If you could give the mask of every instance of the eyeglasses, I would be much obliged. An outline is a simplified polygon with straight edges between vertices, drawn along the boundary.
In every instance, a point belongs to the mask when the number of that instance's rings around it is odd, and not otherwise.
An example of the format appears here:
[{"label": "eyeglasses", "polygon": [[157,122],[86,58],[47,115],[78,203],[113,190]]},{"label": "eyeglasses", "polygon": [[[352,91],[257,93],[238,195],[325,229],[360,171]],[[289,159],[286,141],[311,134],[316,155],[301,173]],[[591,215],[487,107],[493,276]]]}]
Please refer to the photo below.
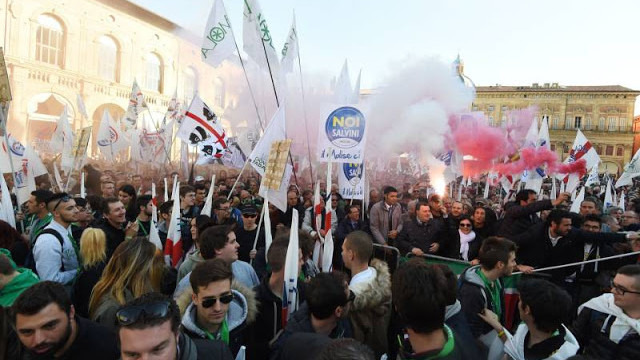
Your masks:
[{"label": "eyeglasses", "polygon": [[625,295],[625,293],[640,294],[640,291],[632,291],[624,288],[619,285],[614,283],[613,278],[610,283],[611,288],[621,295]]},{"label": "eyeglasses", "polygon": [[458,225],[461,227],[469,227],[473,226],[471,224],[461,223]]},{"label": "eyeglasses", "polygon": [[245,218],[256,218],[257,216],[257,214],[247,214],[243,213],[242,216]]},{"label": "eyeglasses", "polygon": [[231,209],[229,208],[220,208],[216,210],[227,212],[230,212]]},{"label": "eyeglasses", "polygon": [[159,301],[147,304],[130,306],[122,309],[116,313],[116,317],[120,325],[127,326],[137,322],[141,317],[145,317],[161,319],[167,316],[170,310],[170,303],[167,301]]},{"label": "eyeglasses", "polygon": [[229,294],[223,295],[219,297],[207,298],[202,301],[201,305],[205,308],[209,308],[215,305],[215,304],[218,300],[223,304],[228,304],[232,301],[233,301],[234,297],[233,292]]},{"label": "eyeglasses", "polygon": [[70,196],[66,195],[62,197],[61,197],[57,202],[53,209],[54,212],[60,204],[60,203],[65,202],[67,202],[71,200],[72,198]]}]

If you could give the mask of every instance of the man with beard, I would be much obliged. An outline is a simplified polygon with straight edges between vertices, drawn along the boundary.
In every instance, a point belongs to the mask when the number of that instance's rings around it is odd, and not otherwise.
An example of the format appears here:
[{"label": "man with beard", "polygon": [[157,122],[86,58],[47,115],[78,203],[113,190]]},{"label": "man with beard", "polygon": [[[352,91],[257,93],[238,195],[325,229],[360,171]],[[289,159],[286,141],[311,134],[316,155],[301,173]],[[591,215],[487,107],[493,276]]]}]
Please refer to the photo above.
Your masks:
[{"label": "man with beard", "polygon": [[151,220],[152,214],[152,199],[151,195],[142,195],[136,199],[136,206],[138,213],[136,220],[139,228],[138,231],[137,236],[149,237],[150,233]]},{"label": "man with beard", "polygon": [[45,228],[35,240],[32,250],[37,272],[42,280],[49,280],[58,282],[66,286],[70,289],[79,269],[79,248],[72,235],[71,228],[71,224],[77,220],[78,210],[74,200],[67,193],[60,193],[50,197],[47,201],[47,207],[49,211],[53,216],[51,223]]},{"label": "man with beard", "polygon": [[32,247],[35,239],[40,233],[51,221],[52,217],[46,206],[46,200],[54,194],[50,191],[44,190],[37,190],[32,192],[27,204],[27,211],[30,219],[28,227],[29,231],[29,242]]},{"label": "man with beard", "polygon": [[104,200],[103,205],[103,215],[105,220],[98,228],[102,229],[105,233],[107,238],[107,259],[109,259],[119,244],[126,240],[131,239],[137,234],[139,225],[136,222],[127,224],[126,217],[126,208],[118,198],[112,197]]},{"label": "man with beard", "polygon": [[63,286],[58,283],[50,281],[43,281],[25,290],[16,300],[10,310],[11,319],[20,342],[18,354],[12,354],[11,359],[64,359],[73,360],[77,359],[110,360],[118,359],[118,345],[115,335],[106,328],[76,315],[70,299]]}]

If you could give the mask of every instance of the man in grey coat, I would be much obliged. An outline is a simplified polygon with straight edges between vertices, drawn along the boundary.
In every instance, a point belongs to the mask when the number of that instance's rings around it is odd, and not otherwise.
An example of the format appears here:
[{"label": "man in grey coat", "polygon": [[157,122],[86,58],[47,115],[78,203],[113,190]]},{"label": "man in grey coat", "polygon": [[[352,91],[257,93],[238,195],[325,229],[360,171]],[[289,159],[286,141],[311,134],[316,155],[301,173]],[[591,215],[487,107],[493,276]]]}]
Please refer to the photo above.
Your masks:
[{"label": "man in grey coat", "polygon": [[386,186],[383,190],[384,199],[372,206],[370,213],[370,226],[373,237],[376,243],[386,245],[394,243],[399,233],[402,229],[402,213],[400,205],[398,203],[398,190],[391,186]]}]

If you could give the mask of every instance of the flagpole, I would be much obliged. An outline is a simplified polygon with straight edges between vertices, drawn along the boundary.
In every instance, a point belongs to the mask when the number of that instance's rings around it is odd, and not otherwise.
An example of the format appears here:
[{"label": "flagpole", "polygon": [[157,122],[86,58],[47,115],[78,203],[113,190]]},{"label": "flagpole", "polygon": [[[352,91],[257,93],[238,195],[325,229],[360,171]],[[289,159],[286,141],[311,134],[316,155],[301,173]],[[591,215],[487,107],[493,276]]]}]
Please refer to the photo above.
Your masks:
[{"label": "flagpole", "polygon": [[[255,107],[257,117],[262,130],[264,133],[264,127],[259,111],[253,90],[251,86],[245,66],[237,43],[234,31],[232,26],[229,26],[230,31],[231,31],[234,42],[243,71],[246,82]],[[226,8],[223,0],[221,3],[226,15]]]},{"label": "flagpole", "polygon": [[231,197],[236,186],[240,180],[241,176],[244,171],[250,160],[248,157],[243,166],[243,167],[238,175],[236,180],[233,185],[227,197],[227,199],[228,201]]},{"label": "flagpole", "polygon": [[[307,138],[307,147],[309,159],[310,174],[311,184],[313,187],[313,172],[311,160],[312,160],[311,156],[309,135],[308,131],[306,107],[305,106],[305,95],[303,83],[301,64],[299,47],[299,43],[297,33],[297,28],[296,30],[296,48],[297,52],[300,75],[301,94],[302,100],[302,105],[304,121],[306,138]],[[294,14],[294,22],[295,20],[295,12]]]},{"label": "flagpole", "polygon": [[[153,123],[156,130],[156,134],[159,134],[160,132],[158,125],[153,117],[153,116],[148,105],[146,106],[147,112],[148,112],[151,119],[152,124]],[[169,165],[172,166],[169,150],[168,152],[166,145],[163,140],[163,147],[165,154],[166,157],[169,162]]]},{"label": "flagpole", "polygon": [[[257,229],[256,234],[253,245],[252,250],[256,250],[258,238],[260,233],[260,229],[262,225],[265,212],[266,211],[268,211],[268,207],[263,207],[262,211],[261,212]],[[252,265],[254,259],[250,259],[250,264]],[[265,238],[267,229],[265,227]],[[270,231],[270,229],[267,230]]]}]

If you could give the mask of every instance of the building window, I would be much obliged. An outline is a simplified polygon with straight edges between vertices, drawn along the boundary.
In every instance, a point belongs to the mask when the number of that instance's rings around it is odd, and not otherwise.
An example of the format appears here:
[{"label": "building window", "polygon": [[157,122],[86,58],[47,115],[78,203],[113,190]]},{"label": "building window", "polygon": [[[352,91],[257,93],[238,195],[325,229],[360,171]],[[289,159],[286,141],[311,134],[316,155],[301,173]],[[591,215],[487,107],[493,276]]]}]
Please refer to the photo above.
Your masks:
[{"label": "building window", "polygon": [[51,15],[43,14],[37,17],[38,26],[36,34],[36,60],[53,65],[56,65],[62,68],[64,64],[65,33],[61,22]]},{"label": "building window", "polygon": [[184,74],[183,84],[185,103],[189,104],[195,95],[198,90],[197,83],[197,78],[194,69],[190,67],[185,69]]},{"label": "building window", "polygon": [[624,155],[624,150],[623,146],[618,146],[616,150],[616,156],[621,157]]},{"label": "building window", "polygon": [[625,118],[619,118],[619,127],[620,131],[624,132],[629,131],[629,127]]},{"label": "building window", "polygon": [[103,78],[114,82],[118,82],[117,74],[118,76],[118,47],[114,39],[108,36],[102,36],[99,38],[98,71],[98,75]]},{"label": "building window", "polygon": [[488,105],[488,111],[490,111],[490,112],[494,111],[494,106],[490,105],[489,107]]},{"label": "building window", "polygon": [[489,116],[489,125],[491,126],[495,126],[494,116],[493,118],[493,116]]},{"label": "building window", "polygon": [[572,127],[572,122],[570,118],[568,116],[565,120],[565,127],[563,128],[567,129],[571,129]]},{"label": "building window", "polygon": [[153,53],[148,53],[145,58],[146,62],[144,86],[148,89],[156,91],[160,93],[162,92],[162,84],[163,80],[162,75],[163,75],[162,68],[163,67],[161,58],[157,54]]},{"label": "building window", "polygon": [[595,148],[598,155],[602,155],[602,147],[599,145],[595,145]]},{"label": "building window", "polygon": [[614,148],[615,147],[611,145],[607,145],[606,147],[606,151],[605,155],[608,156],[613,156]]},{"label": "building window", "polygon": [[604,131],[605,129],[605,119],[604,117],[600,117],[599,119],[598,128],[599,130]]},{"label": "building window", "polygon": [[506,115],[503,115],[501,119],[500,127],[501,125],[501,127],[505,127],[507,122],[507,118]]},{"label": "building window", "polygon": [[618,119],[615,117],[609,117],[608,120],[608,130],[611,131],[617,131],[618,129]]},{"label": "building window", "polygon": [[574,128],[579,129],[583,128],[582,127],[582,117],[578,116],[576,116],[574,120]]},{"label": "building window", "polygon": [[223,80],[219,77],[214,80],[214,89],[215,103],[218,107],[223,108],[225,107],[225,85],[224,80]]},{"label": "building window", "polygon": [[550,149],[553,151],[557,150],[556,149],[556,145],[553,143],[550,144]]},{"label": "building window", "polygon": [[552,129],[557,129],[561,128],[559,126],[559,119],[558,117],[554,117],[552,123]]},{"label": "building window", "polygon": [[586,123],[585,128],[587,130],[594,130],[591,118],[590,116],[587,116],[585,120]]}]

